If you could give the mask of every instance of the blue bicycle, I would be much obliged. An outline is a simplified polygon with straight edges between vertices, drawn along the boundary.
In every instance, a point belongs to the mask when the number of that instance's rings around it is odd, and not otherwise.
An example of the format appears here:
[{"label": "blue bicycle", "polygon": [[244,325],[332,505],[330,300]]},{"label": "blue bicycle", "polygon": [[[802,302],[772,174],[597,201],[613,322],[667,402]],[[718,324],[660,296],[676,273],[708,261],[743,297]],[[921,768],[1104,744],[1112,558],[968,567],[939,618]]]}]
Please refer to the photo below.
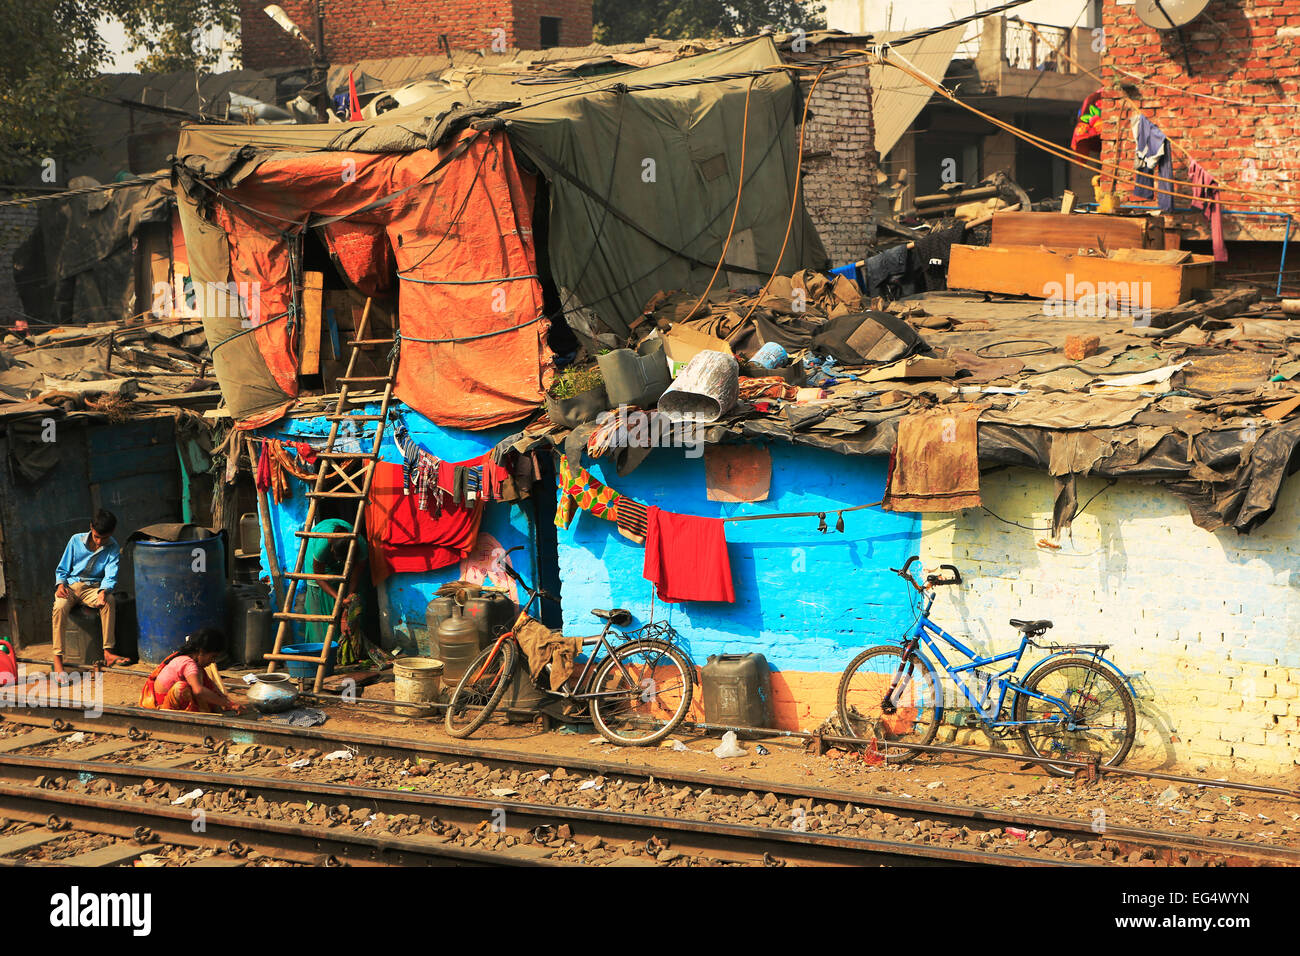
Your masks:
[{"label": "blue bicycle", "polygon": [[[906,744],[929,745],[943,720],[944,696],[936,670],[920,648],[924,643],[970,705],[969,722],[1001,737],[1018,731],[1028,752],[1036,757],[1096,761],[1102,766],[1118,766],[1127,756],[1135,738],[1135,707],[1128,678],[1104,656],[1110,645],[1042,645],[1034,641],[1054,625],[1050,620],[1010,620],[1022,635],[1017,649],[982,658],[928,618],[938,586],[962,584],[960,572],[953,565],[940,565],[951,577],[929,574],[922,586],[908,570],[919,558],[913,555],[902,568],[889,569],[905,579],[923,600],[913,632],[897,644],[878,645],[859,654],[843,672],[838,691],[838,709],[849,736],[877,741],[886,763],[903,763],[922,753]],[[1019,679],[1013,677],[1028,647],[1052,651]],[[970,661],[960,666],[949,664],[936,639],[942,640]],[[1075,768],[1047,764],[1050,773],[1071,777]],[[1003,670],[987,669],[1005,663]]]}]

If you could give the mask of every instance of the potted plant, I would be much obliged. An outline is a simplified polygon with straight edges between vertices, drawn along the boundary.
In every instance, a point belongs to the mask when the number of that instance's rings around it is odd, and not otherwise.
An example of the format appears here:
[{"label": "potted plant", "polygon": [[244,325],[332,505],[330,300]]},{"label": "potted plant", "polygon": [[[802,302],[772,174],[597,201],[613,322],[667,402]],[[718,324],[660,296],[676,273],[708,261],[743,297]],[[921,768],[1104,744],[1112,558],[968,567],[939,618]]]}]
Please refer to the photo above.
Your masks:
[{"label": "potted plant", "polygon": [[609,399],[599,367],[594,364],[583,368],[570,368],[556,375],[546,395],[546,406],[551,421],[568,428],[572,428],[595,419],[599,414],[609,408]]}]

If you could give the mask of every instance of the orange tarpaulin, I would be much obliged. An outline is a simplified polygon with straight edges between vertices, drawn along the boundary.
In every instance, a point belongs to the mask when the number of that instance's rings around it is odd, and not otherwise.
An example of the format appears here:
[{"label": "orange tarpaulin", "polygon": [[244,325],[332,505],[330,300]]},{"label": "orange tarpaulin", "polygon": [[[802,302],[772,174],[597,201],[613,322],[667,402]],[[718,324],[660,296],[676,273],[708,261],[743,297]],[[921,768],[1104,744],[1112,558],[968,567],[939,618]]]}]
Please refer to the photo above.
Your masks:
[{"label": "orange tarpaulin", "polygon": [[[540,404],[552,370],[531,229],[535,180],[518,169],[504,133],[468,131],[442,148],[403,154],[322,152],[264,161],[236,187],[222,192],[212,215],[228,236],[232,280],[258,284],[251,332],[273,378],[286,395],[297,395],[296,323],[292,321],[292,285],[302,266],[291,261],[290,242],[309,224],[308,217],[348,217],[326,225],[327,238],[347,276],[364,290],[368,272],[397,267],[400,352],[396,397],[441,426],[480,429],[519,420]],[[381,227],[388,249],[377,235]]]}]

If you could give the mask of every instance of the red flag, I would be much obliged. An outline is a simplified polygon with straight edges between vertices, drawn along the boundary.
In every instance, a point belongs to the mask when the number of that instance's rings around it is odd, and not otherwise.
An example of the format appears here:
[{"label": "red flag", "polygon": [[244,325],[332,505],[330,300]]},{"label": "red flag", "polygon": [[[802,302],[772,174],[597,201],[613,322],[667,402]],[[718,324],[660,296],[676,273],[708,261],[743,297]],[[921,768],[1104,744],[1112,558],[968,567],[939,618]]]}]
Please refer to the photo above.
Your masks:
[{"label": "red flag", "polygon": [[363,119],[361,108],[354,78],[353,71],[349,70],[349,77],[350,109],[350,121],[359,121]]}]

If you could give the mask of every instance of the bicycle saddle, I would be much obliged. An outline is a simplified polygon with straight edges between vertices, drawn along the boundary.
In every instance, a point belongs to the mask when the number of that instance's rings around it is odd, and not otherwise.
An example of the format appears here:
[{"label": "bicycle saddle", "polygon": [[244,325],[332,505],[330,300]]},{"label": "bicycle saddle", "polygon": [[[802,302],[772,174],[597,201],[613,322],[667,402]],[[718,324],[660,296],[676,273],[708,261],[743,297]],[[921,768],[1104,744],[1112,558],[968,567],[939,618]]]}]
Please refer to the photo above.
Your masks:
[{"label": "bicycle saddle", "polygon": [[620,627],[629,625],[632,621],[632,616],[630,611],[620,608],[614,608],[609,610],[597,609],[592,609],[593,615],[614,625]]},{"label": "bicycle saddle", "polygon": [[1030,621],[1015,619],[1010,619],[1010,625],[1024,632],[1032,634],[1040,634],[1053,626],[1053,622],[1049,620],[1042,620]]}]

